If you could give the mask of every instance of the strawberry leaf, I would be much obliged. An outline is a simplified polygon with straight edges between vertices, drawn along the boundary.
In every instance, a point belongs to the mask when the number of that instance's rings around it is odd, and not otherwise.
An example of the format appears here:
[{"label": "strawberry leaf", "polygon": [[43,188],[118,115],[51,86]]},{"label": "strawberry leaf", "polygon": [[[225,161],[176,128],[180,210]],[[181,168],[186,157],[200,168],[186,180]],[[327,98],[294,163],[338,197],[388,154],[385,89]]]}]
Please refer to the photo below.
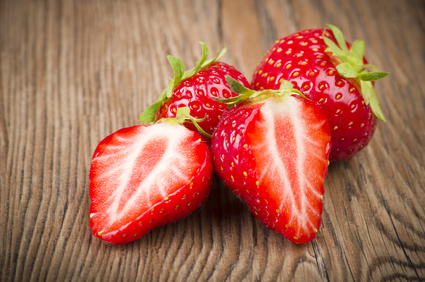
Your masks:
[{"label": "strawberry leaf", "polygon": [[243,85],[233,78],[229,76],[226,76],[225,78],[231,89],[234,93],[239,94],[239,95],[234,97],[228,98],[212,98],[218,102],[230,105],[236,104],[240,102],[245,101],[249,99],[258,92],[255,91],[247,88]]},{"label": "strawberry leaf", "polygon": [[338,27],[328,24],[337,42],[337,44],[325,35],[325,30],[323,30],[323,39],[327,47],[324,51],[328,52],[332,52],[332,56],[337,57],[332,59],[336,64],[336,69],[341,76],[345,78],[355,78],[360,83],[362,95],[366,105],[370,105],[373,113],[378,118],[385,121],[385,119],[380,107],[373,85],[371,82],[382,78],[388,75],[388,73],[379,71],[377,67],[369,64],[365,65],[363,63],[363,58],[365,51],[365,45],[363,40],[358,40],[354,41],[349,51],[344,36]]},{"label": "strawberry leaf", "polygon": [[162,101],[157,101],[149,106],[141,115],[139,118],[139,122],[141,122],[145,124],[152,123],[154,122],[156,115],[156,114],[161,106],[162,105]]},{"label": "strawberry leaf", "polygon": [[331,30],[339,46],[343,51],[348,52],[348,49],[346,43],[345,38],[341,30],[337,27],[333,25],[329,24],[328,25],[328,26]]},{"label": "strawberry leaf", "polygon": [[377,118],[385,122],[386,120],[383,114],[373,86],[371,81],[367,81],[361,80],[361,82],[362,94],[365,101],[366,105],[370,105],[372,111]]},{"label": "strawberry leaf", "polygon": [[357,58],[356,64],[362,65],[363,63],[362,59],[363,59],[364,54],[365,50],[365,44],[363,40],[355,40],[352,45],[351,47],[351,51],[355,56],[353,57]]},{"label": "strawberry leaf", "polygon": [[358,74],[358,72],[348,63],[342,63],[338,65],[337,64],[336,68],[340,75],[346,78],[353,78],[357,76]]},{"label": "strawberry leaf", "polygon": [[198,123],[203,121],[207,118],[199,119],[194,117],[190,115],[190,111],[189,107],[181,107],[177,109],[176,118],[171,118],[165,119],[169,122],[174,122],[171,120],[175,120],[179,123],[182,124],[189,121],[195,126],[199,133],[203,134],[209,138],[212,138],[212,136],[206,132],[200,127]]},{"label": "strawberry leaf", "polygon": [[226,76],[226,80],[230,87],[233,92],[239,94],[238,96],[226,99],[216,98],[213,99],[217,101],[228,105],[232,105],[240,103],[245,101],[258,102],[273,97],[281,97],[293,95],[297,95],[309,100],[307,97],[298,90],[294,89],[294,85],[290,82],[282,79],[281,87],[277,90],[271,90],[267,89],[262,91],[258,91],[252,90],[247,88],[236,80],[229,76]]},{"label": "strawberry leaf", "polygon": [[280,87],[278,91],[274,91],[274,95],[275,94],[282,97],[288,95],[295,95],[303,97],[303,98],[311,101],[311,99],[307,98],[302,92],[294,88],[294,85],[290,82],[286,80],[282,80]]},{"label": "strawberry leaf", "polygon": [[368,72],[379,72],[379,68],[375,65],[371,64],[366,64],[364,65],[363,66],[364,70],[366,70]]},{"label": "strawberry leaf", "polygon": [[180,107],[177,109],[176,118],[179,118],[186,117],[190,116],[190,109],[187,107]]},{"label": "strawberry leaf", "polygon": [[338,47],[339,46],[332,41],[332,40],[327,37],[323,36],[324,42],[329,47],[325,49],[325,52],[330,52],[335,56],[344,61],[347,61],[347,53],[342,50]]},{"label": "strawberry leaf", "polygon": [[253,90],[249,89],[230,76],[226,76],[225,78],[226,80],[233,92],[238,93],[236,94],[247,95],[253,94],[256,92]]},{"label": "strawberry leaf", "polygon": [[197,64],[195,68],[189,71],[185,72],[182,78],[182,80],[184,80],[194,75],[200,71],[202,69],[207,67],[218,60],[222,57],[223,57],[227,50],[225,46],[218,54],[215,58],[208,60],[207,59],[209,52],[207,45],[203,42],[198,42],[201,44],[202,48],[202,57],[200,61]]},{"label": "strawberry leaf", "polygon": [[[227,50],[225,46],[218,54],[215,58],[208,60],[207,59],[209,52],[207,45],[203,42],[198,42],[201,44],[202,48],[202,56],[200,61],[199,61],[194,69],[185,72],[183,66],[183,73],[179,83],[183,80],[184,80],[196,74],[202,69],[207,67],[218,60],[223,57]],[[178,86],[178,82],[177,85],[173,86],[173,89]]]},{"label": "strawberry leaf", "polygon": [[212,138],[212,135],[207,133],[200,125],[199,127],[198,121],[196,119],[192,118],[191,121],[194,126],[195,126],[199,133],[203,134],[204,135],[209,138]]},{"label": "strawberry leaf", "polygon": [[181,60],[172,56],[168,56],[168,59],[174,71],[173,88],[173,89],[177,87],[181,81],[184,75],[185,71],[184,65],[183,64]]},{"label": "strawberry leaf", "polygon": [[203,134],[209,138],[213,137],[212,136],[206,132],[200,127],[198,123],[203,121],[207,118],[205,117],[201,119],[197,118],[196,118],[190,115],[190,109],[187,107],[179,107],[176,113],[176,117],[167,118],[163,118],[157,121],[157,123],[166,122],[172,124],[182,124],[186,122],[190,122],[195,126],[199,133]]},{"label": "strawberry leaf", "polygon": [[198,42],[201,44],[202,48],[202,57],[200,61],[197,65],[201,68],[203,64],[204,64],[208,57],[209,53],[209,51],[207,45],[203,42]]},{"label": "strawberry leaf", "polygon": [[294,89],[294,85],[290,82],[286,80],[283,80],[279,88],[279,90],[284,91],[282,92],[290,91]]},{"label": "strawberry leaf", "polygon": [[388,75],[388,73],[386,72],[371,72],[369,73],[363,73],[357,76],[356,78],[360,80],[367,81],[373,81],[378,80]]},{"label": "strawberry leaf", "polygon": [[224,48],[219,52],[215,58],[205,61],[202,65],[202,68],[204,68],[217,61],[224,56],[227,51],[227,48],[226,47],[222,47]]},{"label": "strawberry leaf", "polygon": [[189,71],[185,72],[183,76],[183,80],[188,78],[194,75],[200,71],[200,70],[206,66],[205,63],[208,57],[209,53],[209,51],[207,45],[203,42],[198,42],[201,44],[202,48],[202,56],[200,61],[198,62],[197,63],[195,68]]},{"label": "strawberry leaf", "polygon": [[[361,89],[362,90],[361,93],[365,102],[365,103],[368,107],[370,104],[370,86],[366,81],[360,81]],[[372,87],[373,89],[373,86]]]}]

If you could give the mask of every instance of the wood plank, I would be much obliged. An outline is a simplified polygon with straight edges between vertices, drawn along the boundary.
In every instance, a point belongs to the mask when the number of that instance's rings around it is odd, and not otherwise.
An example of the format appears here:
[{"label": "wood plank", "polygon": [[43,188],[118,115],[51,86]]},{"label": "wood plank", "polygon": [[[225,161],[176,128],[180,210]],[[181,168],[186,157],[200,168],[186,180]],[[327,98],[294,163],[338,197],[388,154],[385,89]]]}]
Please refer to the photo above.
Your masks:
[{"label": "wood plank", "polygon": [[[425,86],[422,77],[425,72],[425,6],[422,0],[401,1],[393,0],[362,1],[312,0],[290,1],[198,1],[192,0],[60,1],[4,0],[0,4],[0,275],[1,281],[54,280],[140,280],[144,281],[269,280],[425,280]],[[276,39],[305,28],[324,27],[327,22],[341,27],[349,41],[364,38],[366,45],[366,55],[369,61],[390,72],[390,76],[375,84],[387,122],[380,123],[371,144],[353,160],[331,164],[326,182],[325,204],[321,228],[315,240],[305,245],[292,244],[280,235],[265,228],[216,176],[209,200],[197,211],[185,219],[154,230],[138,240],[124,246],[110,245],[92,236],[88,223],[89,197],[88,193],[90,160],[97,143],[104,137],[120,128],[136,124],[140,114],[165,88],[172,72],[167,60],[169,54],[180,58],[190,69],[201,56],[199,41],[206,41],[213,55],[226,45],[229,50],[222,60],[234,65],[250,79],[255,66]]]}]

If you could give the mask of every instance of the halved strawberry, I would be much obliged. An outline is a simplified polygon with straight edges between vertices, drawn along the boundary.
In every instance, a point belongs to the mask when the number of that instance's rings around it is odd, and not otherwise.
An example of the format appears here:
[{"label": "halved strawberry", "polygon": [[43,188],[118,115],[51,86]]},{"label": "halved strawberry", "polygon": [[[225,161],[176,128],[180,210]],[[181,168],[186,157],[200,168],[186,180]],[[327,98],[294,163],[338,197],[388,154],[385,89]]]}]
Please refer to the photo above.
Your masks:
[{"label": "halved strawberry", "polygon": [[323,111],[305,98],[293,96],[294,91],[290,83],[283,83],[281,90],[256,92],[247,89],[228,79],[235,92],[241,93],[240,99],[248,99],[248,101],[231,108],[223,117],[213,135],[211,147],[215,169],[226,185],[247,204],[254,215],[267,227],[278,232],[291,241],[297,243],[306,243],[314,238],[320,226],[323,206],[324,180],[327,173],[330,144],[330,135],[328,121]]},{"label": "halved strawberry", "polygon": [[90,170],[90,197],[92,202],[90,208],[90,225],[93,235],[113,244],[123,244],[138,239],[152,229],[185,217],[201,206],[208,196],[211,186],[212,166],[209,149],[198,134],[171,120],[148,125],[139,125],[121,129],[102,140],[98,145],[94,153]]},{"label": "halved strawberry", "polygon": [[[228,106],[214,99],[217,98],[228,98],[236,96],[231,90],[224,77],[229,75],[244,85],[248,87],[249,83],[242,73],[232,66],[218,61],[226,53],[226,47],[213,59],[207,60],[209,52],[205,43],[201,42],[202,47],[202,57],[193,70],[185,71],[182,61],[172,56],[168,56],[169,61],[173,68],[174,72],[174,78],[170,80],[168,88],[163,92],[158,101],[154,103],[144,111],[139,120],[145,123],[149,123],[162,118],[166,118],[175,117],[179,107],[189,107],[191,116],[203,120],[198,123],[204,132],[211,136],[219,120]],[[184,125],[189,129],[197,131],[193,124],[187,123]],[[210,143],[210,137],[203,136],[206,142]]]},{"label": "halved strawberry", "polygon": [[337,27],[329,25],[330,29],[310,29],[297,32],[276,41],[256,68],[253,76],[252,87],[257,90],[268,89],[279,89],[282,80],[288,80],[299,90],[323,110],[328,118],[331,130],[332,140],[332,151],[330,155],[330,161],[336,161],[350,159],[368,145],[375,131],[377,119],[385,120],[378,101],[372,82],[387,75],[387,73],[378,71],[376,66],[368,64],[364,56],[364,42],[360,40],[354,41],[352,45],[347,43],[342,33]]}]

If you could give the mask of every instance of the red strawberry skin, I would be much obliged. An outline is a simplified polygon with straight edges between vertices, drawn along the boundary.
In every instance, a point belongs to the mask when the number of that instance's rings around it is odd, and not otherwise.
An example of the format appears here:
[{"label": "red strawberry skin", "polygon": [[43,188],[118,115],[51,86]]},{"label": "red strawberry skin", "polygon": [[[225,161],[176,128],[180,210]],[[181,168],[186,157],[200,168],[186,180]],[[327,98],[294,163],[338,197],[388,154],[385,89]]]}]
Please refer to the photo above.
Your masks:
[{"label": "red strawberry skin", "polygon": [[[191,116],[201,119],[206,118],[204,121],[198,123],[206,133],[211,135],[216,127],[223,113],[227,109],[227,105],[217,101],[213,98],[228,98],[237,96],[230,88],[224,77],[229,76],[235,79],[247,87],[251,86],[248,81],[241,72],[232,66],[222,62],[216,62],[204,68],[194,75],[184,80],[173,90],[172,97],[161,106],[156,115],[156,119],[175,117],[177,112],[177,108],[182,107],[189,107]],[[184,123],[186,127],[197,132],[198,130],[194,127],[192,123]],[[207,141],[211,140],[205,137]]]},{"label": "red strawberry skin", "polygon": [[[336,69],[336,64],[325,51],[326,47],[322,37],[323,29],[310,29],[295,33],[279,40],[271,47],[255,70],[252,81],[252,86],[254,90],[265,89],[279,89],[281,79],[287,80],[294,84],[295,88],[299,90],[316,104],[322,108],[328,117],[332,138],[332,150],[330,154],[330,161],[337,161],[350,159],[368,145],[375,131],[377,120],[370,107],[366,105],[355,80],[343,78]],[[327,30],[328,37],[334,40],[333,33]]]},{"label": "red strawberry skin", "polygon": [[94,236],[114,244],[124,244],[140,238],[152,229],[185,217],[201,206],[209,195],[213,169],[209,149],[198,134],[189,130],[181,125],[164,122],[152,125],[140,125],[121,129],[102,140],[98,145],[94,153],[90,170],[90,227]]},{"label": "red strawberry skin", "polygon": [[297,243],[306,243],[314,238],[320,226],[320,219],[323,209],[324,181],[327,173],[330,148],[330,136],[329,127],[326,117],[321,109],[303,98],[290,96],[282,98],[271,98],[266,101],[252,104],[241,104],[229,110],[222,119],[213,135],[211,148],[215,170],[230,189],[247,204],[253,214],[267,227],[278,232],[291,241]]}]

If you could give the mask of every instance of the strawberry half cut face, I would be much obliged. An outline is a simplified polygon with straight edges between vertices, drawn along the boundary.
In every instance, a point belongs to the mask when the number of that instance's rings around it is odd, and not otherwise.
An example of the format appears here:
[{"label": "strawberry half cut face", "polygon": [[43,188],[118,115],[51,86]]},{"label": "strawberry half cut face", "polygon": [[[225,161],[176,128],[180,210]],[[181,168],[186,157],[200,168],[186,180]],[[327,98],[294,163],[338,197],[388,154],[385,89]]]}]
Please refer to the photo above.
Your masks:
[{"label": "strawberry half cut face", "polygon": [[324,182],[328,166],[328,158],[330,150],[330,135],[328,122],[322,110],[310,102],[303,98],[291,96],[271,98],[266,101],[247,105],[241,104],[230,110],[223,118],[213,136],[212,151],[215,168],[228,187],[234,191],[236,195],[246,202],[253,214],[267,227],[278,232],[291,241],[298,243],[304,243],[313,239],[320,226],[320,220],[323,208]]},{"label": "strawberry half cut face", "polygon": [[206,199],[210,191],[212,168],[209,151],[199,135],[178,124],[170,124],[165,122],[151,125],[142,125],[124,128],[110,135],[100,142],[93,155],[90,172],[90,197],[92,201],[90,209],[90,226],[94,235],[106,241],[117,244],[127,243],[141,237],[152,229],[176,220],[186,216],[198,208]]}]

